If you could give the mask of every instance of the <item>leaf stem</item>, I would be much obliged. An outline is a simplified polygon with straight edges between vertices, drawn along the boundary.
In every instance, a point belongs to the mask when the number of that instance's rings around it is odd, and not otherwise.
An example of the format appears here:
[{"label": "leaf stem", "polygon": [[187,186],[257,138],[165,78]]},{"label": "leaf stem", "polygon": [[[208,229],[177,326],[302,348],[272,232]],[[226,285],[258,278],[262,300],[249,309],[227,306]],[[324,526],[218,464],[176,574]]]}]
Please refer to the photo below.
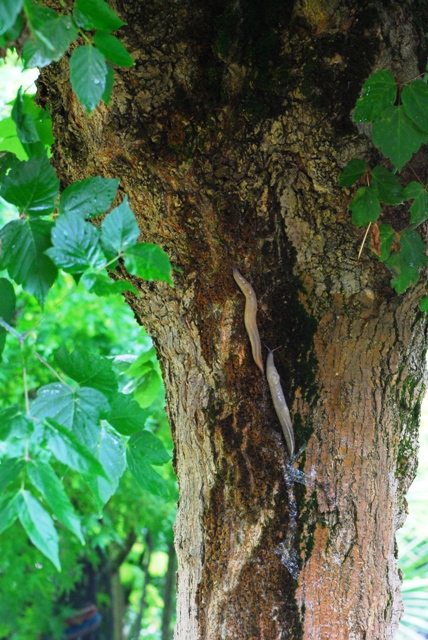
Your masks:
[{"label": "leaf stem", "polygon": [[11,326],[1,317],[0,318],[0,326],[1,326],[7,331],[16,337],[21,345],[22,345],[24,341],[28,334],[27,333],[21,334],[18,332]]},{"label": "leaf stem", "polygon": [[60,382],[66,386],[71,389],[70,385],[66,383],[66,382],[55,370],[36,350],[34,354],[41,363],[45,366],[57,377]]},{"label": "leaf stem", "polygon": [[363,240],[361,244],[357,259],[357,262],[359,262],[367,237],[368,234],[372,223],[370,221],[369,223],[365,233]]}]

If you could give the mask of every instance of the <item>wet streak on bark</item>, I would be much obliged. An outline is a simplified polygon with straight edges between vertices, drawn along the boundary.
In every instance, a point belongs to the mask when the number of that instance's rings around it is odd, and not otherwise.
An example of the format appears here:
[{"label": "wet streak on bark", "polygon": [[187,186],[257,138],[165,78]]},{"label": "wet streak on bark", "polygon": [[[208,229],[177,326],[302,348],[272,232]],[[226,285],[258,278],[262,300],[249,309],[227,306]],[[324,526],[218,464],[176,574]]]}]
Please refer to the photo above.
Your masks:
[{"label": "wet streak on bark", "polygon": [[[283,17],[269,3],[179,2],[122,0],[116,4],[127,24],[124,40],[136,60],[135,68],[120,73],[110,111],[102,106],[88,119],[68,88],[65,62],[45,71],[40,85],[41,97],[50,99],[57,140],[54,159],[64,185],[90,175],[121,176],[121,186],[138,216],[143,241],[160,243],[183,273],[174,274],[175,289],[162,284],[135,282],[141,296],[128,295],[128,302],[154,338],[164,374],[181,493],[175,535],[178,560],[177,640],[212,640],[236,638],[264,640],[392,638],[401,609],[394,555],[394,532],[403,515],[403,495],[415,469],[417,406],[422,394],[425,322],[417,312],[418,290],[397,298],[389,288],[389,274],[365,252],[360,265],[356,258],[362,234],[352,226],[347,209],[351,195],[337,186],[337,174],[351,157],[374,154],[366,138],[350,126],[349,111],[365,78],[380,67],[392,68],[400,80],[417,76],[420,32],[403,4],[333,0],[290,3]],[[270,348],[282,346],[275,360],[294,419],[297,448],[308,442],[303,467],[317,478],[298,488],[301,573],[297,585],[277,555],[291,522],[284,474],[286,453],[265,380],[253,362],[243,322],[244,301],[231,275],[234,266],[253,284],[259,300],[258,322],[262,339]]]}]

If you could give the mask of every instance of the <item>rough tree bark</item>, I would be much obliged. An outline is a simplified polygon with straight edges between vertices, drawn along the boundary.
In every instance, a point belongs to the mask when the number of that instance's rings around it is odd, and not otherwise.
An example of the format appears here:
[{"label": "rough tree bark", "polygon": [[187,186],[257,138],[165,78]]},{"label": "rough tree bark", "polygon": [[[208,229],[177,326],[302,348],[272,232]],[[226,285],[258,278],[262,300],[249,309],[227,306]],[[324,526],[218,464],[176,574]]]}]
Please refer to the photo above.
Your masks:
[{"label": "rough tree bark", "polygon": [[[96,174],[119,178],[139,221],[142,239],[162,245],[176,268],[174,289],[163,284],[134,282],[142,294],[127,300],[155,340],[164,375],[181,496],[175,532],[179,565],[176,640],[253,639],[392,639],[401,613],[400,582],[396,566],[394,533],[404,520],[404,495],[415,473],[419,406],[423,391],[426,322],[416,306],[421,292],[415,289],[400,297],[391,292],[388,272],[364,250],[360,263],[356,260],[363,233],[354,229],[347,209],[351,195],[336,185],[339,171],[352,156],[377,156],[366,135],[351,124],[350,113],[365,78],[380,68],[390,68],[399,80],[413,78],[424,68],[423,33],[428,24],[425,3],[372,0],[297,0],[279,4],[271,0],[118,0],[113,4],[128,26],[120,31],[136,65],[118,73],[110,109],[100,106],[89,119],[69,89],[66,60],[45,70],[39,83],[40,100],[50,103],[57,141],[53,161],[64,184]],[[259,297],[259,326],[262,339],[269,347],[282,347],[274,354],[294,420],[297,448],[307,443],[299,465],[310,477],[306,486],[286,483],[284,476],[286,453],[265,380],[253,362],[243,322],[244,301],[231,276],[235,265],[253,285]],[[292,574],[293,545],[301,566],[297,581]],[[297,500],[297,529],[293,509],[293,494]]]}]

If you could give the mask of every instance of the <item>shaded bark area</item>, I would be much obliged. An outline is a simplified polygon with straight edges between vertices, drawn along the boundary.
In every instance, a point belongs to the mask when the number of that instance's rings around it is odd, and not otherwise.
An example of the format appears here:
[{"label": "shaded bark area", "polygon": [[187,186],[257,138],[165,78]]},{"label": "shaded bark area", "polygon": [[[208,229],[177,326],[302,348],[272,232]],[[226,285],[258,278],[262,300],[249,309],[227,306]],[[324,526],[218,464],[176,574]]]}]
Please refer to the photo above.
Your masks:
[{"label": "shaded bark area", "polygon": [[[416,307],[421,291],[413,290],[400,298],[391,292],[388,272],[365,252],[359,264],[356,260],[362,234],[353,227],[348,211],[349,193],[337,187],[337,174],[350,157],[376,155],[365,136],[352,126],[349,112],[365,79],[374,71],[387,66],[402,80],[418,75],[423,37],[414,12],[400,2],[354,2],[350,0],[299,0],[280,9],[270,2],[186,2],[122,0],[115,5],[127,24],[124,40],[135,60],[135,67],[119,74],[110,110],[102,106],[88,119],[69,89],[65,61],[46,70],[39,84],[40,99],[50,102],[57,138],[54,160],[63,184],[92,175],[118,176],[139,221],[142,240],[162,245],[177,270],[174,289],[159,283],[134,282],[141,294],[127,300],[155,340],[164,374],[181,498],[175,530],[178,561],[177,640],[252,639],[392,638],[400,615],[399,580],[394,557],[394,532],[403,519],[403,496],[414,474],[418,409],[423,389],[426,322]],[[290,544],[289,530],[296,525],[285,463],[287,455],[266,382],[252,360],[243,322],[243,298],[231,276],[236,265],[258,294],[260,337],[270,348],[282,346],[275,358],[294,420],[297,447],[308,445],[300,462],[309,479],[291,490],[298,502],[298,535],[292,540],[301,567],[297,582],[284,561],[284,545]]]}]

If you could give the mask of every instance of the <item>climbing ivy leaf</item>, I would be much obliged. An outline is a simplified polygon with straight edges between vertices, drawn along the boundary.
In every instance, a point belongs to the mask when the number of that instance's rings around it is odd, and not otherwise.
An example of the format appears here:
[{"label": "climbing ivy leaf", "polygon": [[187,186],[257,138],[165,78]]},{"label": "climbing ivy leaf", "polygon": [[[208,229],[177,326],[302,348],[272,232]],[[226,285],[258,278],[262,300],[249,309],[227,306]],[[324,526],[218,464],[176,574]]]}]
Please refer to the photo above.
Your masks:
[{"label": "climbing ivy leaf", "polygon": [[409,85],[405,85],[402,91],[401,97],[405,112],[415,125],[428,134],[428,86],[421,80],[416,80]]},{"label": "climbing ivy leaf", "polygon": [[410,208],[411,217],[410,222],[411,226],[414,228],[423,222],[428,218],[428,198],[426,190],[424,186],[418,182],[411,182],[406,187],[404,191],[405,199],[414,201]]},{"label": "climbing ivy leaf", "polygon": [[[16,298],[13,286],[7,278],[0,278],[0,317],[9,324],[11,323],[13,315],[15,311],[16,303]],[[1,361],[1,356],[5,346],[7,331],[2,327],[0,327],[0,363]]]},{"label": "climbing ivy leaf", "polygon": [[88,270],[84,272],[81,279],[81,283],[85,286],[87,290],[98,296],[105,296],[121,294],[126,291],[130,291],[137,295],[138,295],[138,290],[130,283],[120,280],[113,280],[105,273]]},{"label": "climbing ivy leaf", "polygon": [[28,218],[11,221],[0,230],[1,249],[0,258],[0,268],[7,268],[10,276],[15,282],[22,285],[27,292],[35,296],[41,306],[43,306],[48,293],[57,276],[57,269],[45,252],[51,245],[51,230],[54,224],[46,220],[32,220]]},{"label": "climbing ivy leaf", "polygon": [[42,156],[34,157],[27,161],[22,161],[15,164],[7,175],[0,178],[0,196],[18,208],[21,214],[33,216],[42,216],[50,214],[54,209],[59,190],[59,181],[45,152]]},{"label": "climbing ivy leaf", "polygon": [[401,233],[400,242],[400,251],[392,253],[384,263],[390,268],[394,275],[391,285],[398,293],[402,293],[412,284],[416,284],[419,278],[419,268],[426,266],[427,262],[426,247],[418,233],[412,229],[406,229]]},{"label": "climbing ivy leaf", "polygon": [[23,0],[3,0],[0,4],[0,34],[4,34],[8,30],[14,25],[17,18],[22,9]]},{"label": "climbing ivy leaf", "polygon": [[72,213],[85,219],[89,219],[100,214],[105,213],[112,203],[116,195],[119,179],[110,179],[97,176],[80,181],[75,182],[68,186],[61,194],[59,208],[61,213]]},{"label": "climbing ivy leaf", "polygon": [[397,88],[393,75],[390,71],[382,70],[369,77],[362,87],[362,95],[357,101],[354,113],[354,120],[357,122],[370,122],[374,120],[386,109],[392,106],[396,100]]},{"label": "climbing ivy leaf", "polygon": [[51,62],[60,60],[67,50],[72,42],[77,38],[78,31],[72,19],[68,16],[61,16],[55,11],[46,7],[41,6],[32,0],[24,0],[24,7],[31,33],[34,40],[26,40],[23,50],[23,58],[25,67],[43,67],[47,65]]},{"label": "climbing ivy leaf", "polygon": [[397,235],[393,229],[389,224],[381,224],[373,223],[371,231],[371,249],[378,257],[379,261],[384,262],[388,257],[390,255],[393,243],[397,241]]},{"label": "climbing ivy leaf", "polygon": [[99,240],[100,232],[96,227],[77,216],[72,213],[65,213],[57,218],[55,225],[52,231],[52,241],[53,247],[45,252],[57,266],[70,273],[82,273],[88,268],[92,268],[96,269],[102,267],[106,262],[102,252]]},{"label": "climbing ivy leaf", "polygon": [[84,45],[75,49],[71,55],[70,60],[70,79],[73,90],[85,109],[89,113],[96,107],[102,98],[106,86],[107,68],[105,57],[93,46]]},{"label": "climbing ivy leaf", "polygon": [[352,212],[352,218],[356,227],[365,226],[371,222],[376,222],[380,213],[380,204],[376,193],[372,187],[362,187],[358,189],[357,196],[352,201],[350,205],[350,209]]},{"label": "climbing ivy leaf", "polygon": [[104,0],[75,0],[74,17],[78,25],[88,30],[98,29],[108,31],[113,31],[126,24],[117,15]]},{"label": "climbing ivy leaf", "polygon": [[106,255],[109,260],[122,253],[129,246],[135,245],[140,232],[135,216],[129,206],[127,196],[125,196],[123,202],[106,216],[101,227],[101,242]]},{"label": "climbing ivy leaf", "polygon": [[343,187],[350,187],[359,180],[366,170],[366,164],[365,160],[355,158],[355,159],[350,160],[344,168],[338,179],[339,185]]},{"label": "climbing ivy leaf", "polygon": [[403,105],[390,107],[384,111],[373,123],[372,133],[373,141],[376,146],[380,147],[384,155],[400,170],[427,139],[427,134],[420,129],[410,120],[405,111]]},{"label": "climbing ivy leaf", "polygon": [[419,304],[421,310],[427,313],[428,313],[428,296],[424,296],[421,300]]},{"label": "climbing ivy leaf", "polygon": [[136,275],[147,280],[161,280],[173,284],[171,276],[171,265],[167,255],[159,246],[148,243],[140,243],[135,245],[127,247],[124,253],[124,258],[125,266],[129,273]]},{"label": "climbing ivy leaf", "polygon": [[98,50],[104,55],[107,60],[116,65],[127,68],[133,65],[134,61],[120,40],[114,36],[105,31],[96,31],[93,38],[93,41]]},{"label": "climbing ivy leaf", "polygon": [[397,176],[388,171],[388,170],[381,166],[376,166],[372,171],[372,181],[371,185],[378,197],[380,201],[390,204],[399,204],[403,202],[404,198],[404,190]]}]

